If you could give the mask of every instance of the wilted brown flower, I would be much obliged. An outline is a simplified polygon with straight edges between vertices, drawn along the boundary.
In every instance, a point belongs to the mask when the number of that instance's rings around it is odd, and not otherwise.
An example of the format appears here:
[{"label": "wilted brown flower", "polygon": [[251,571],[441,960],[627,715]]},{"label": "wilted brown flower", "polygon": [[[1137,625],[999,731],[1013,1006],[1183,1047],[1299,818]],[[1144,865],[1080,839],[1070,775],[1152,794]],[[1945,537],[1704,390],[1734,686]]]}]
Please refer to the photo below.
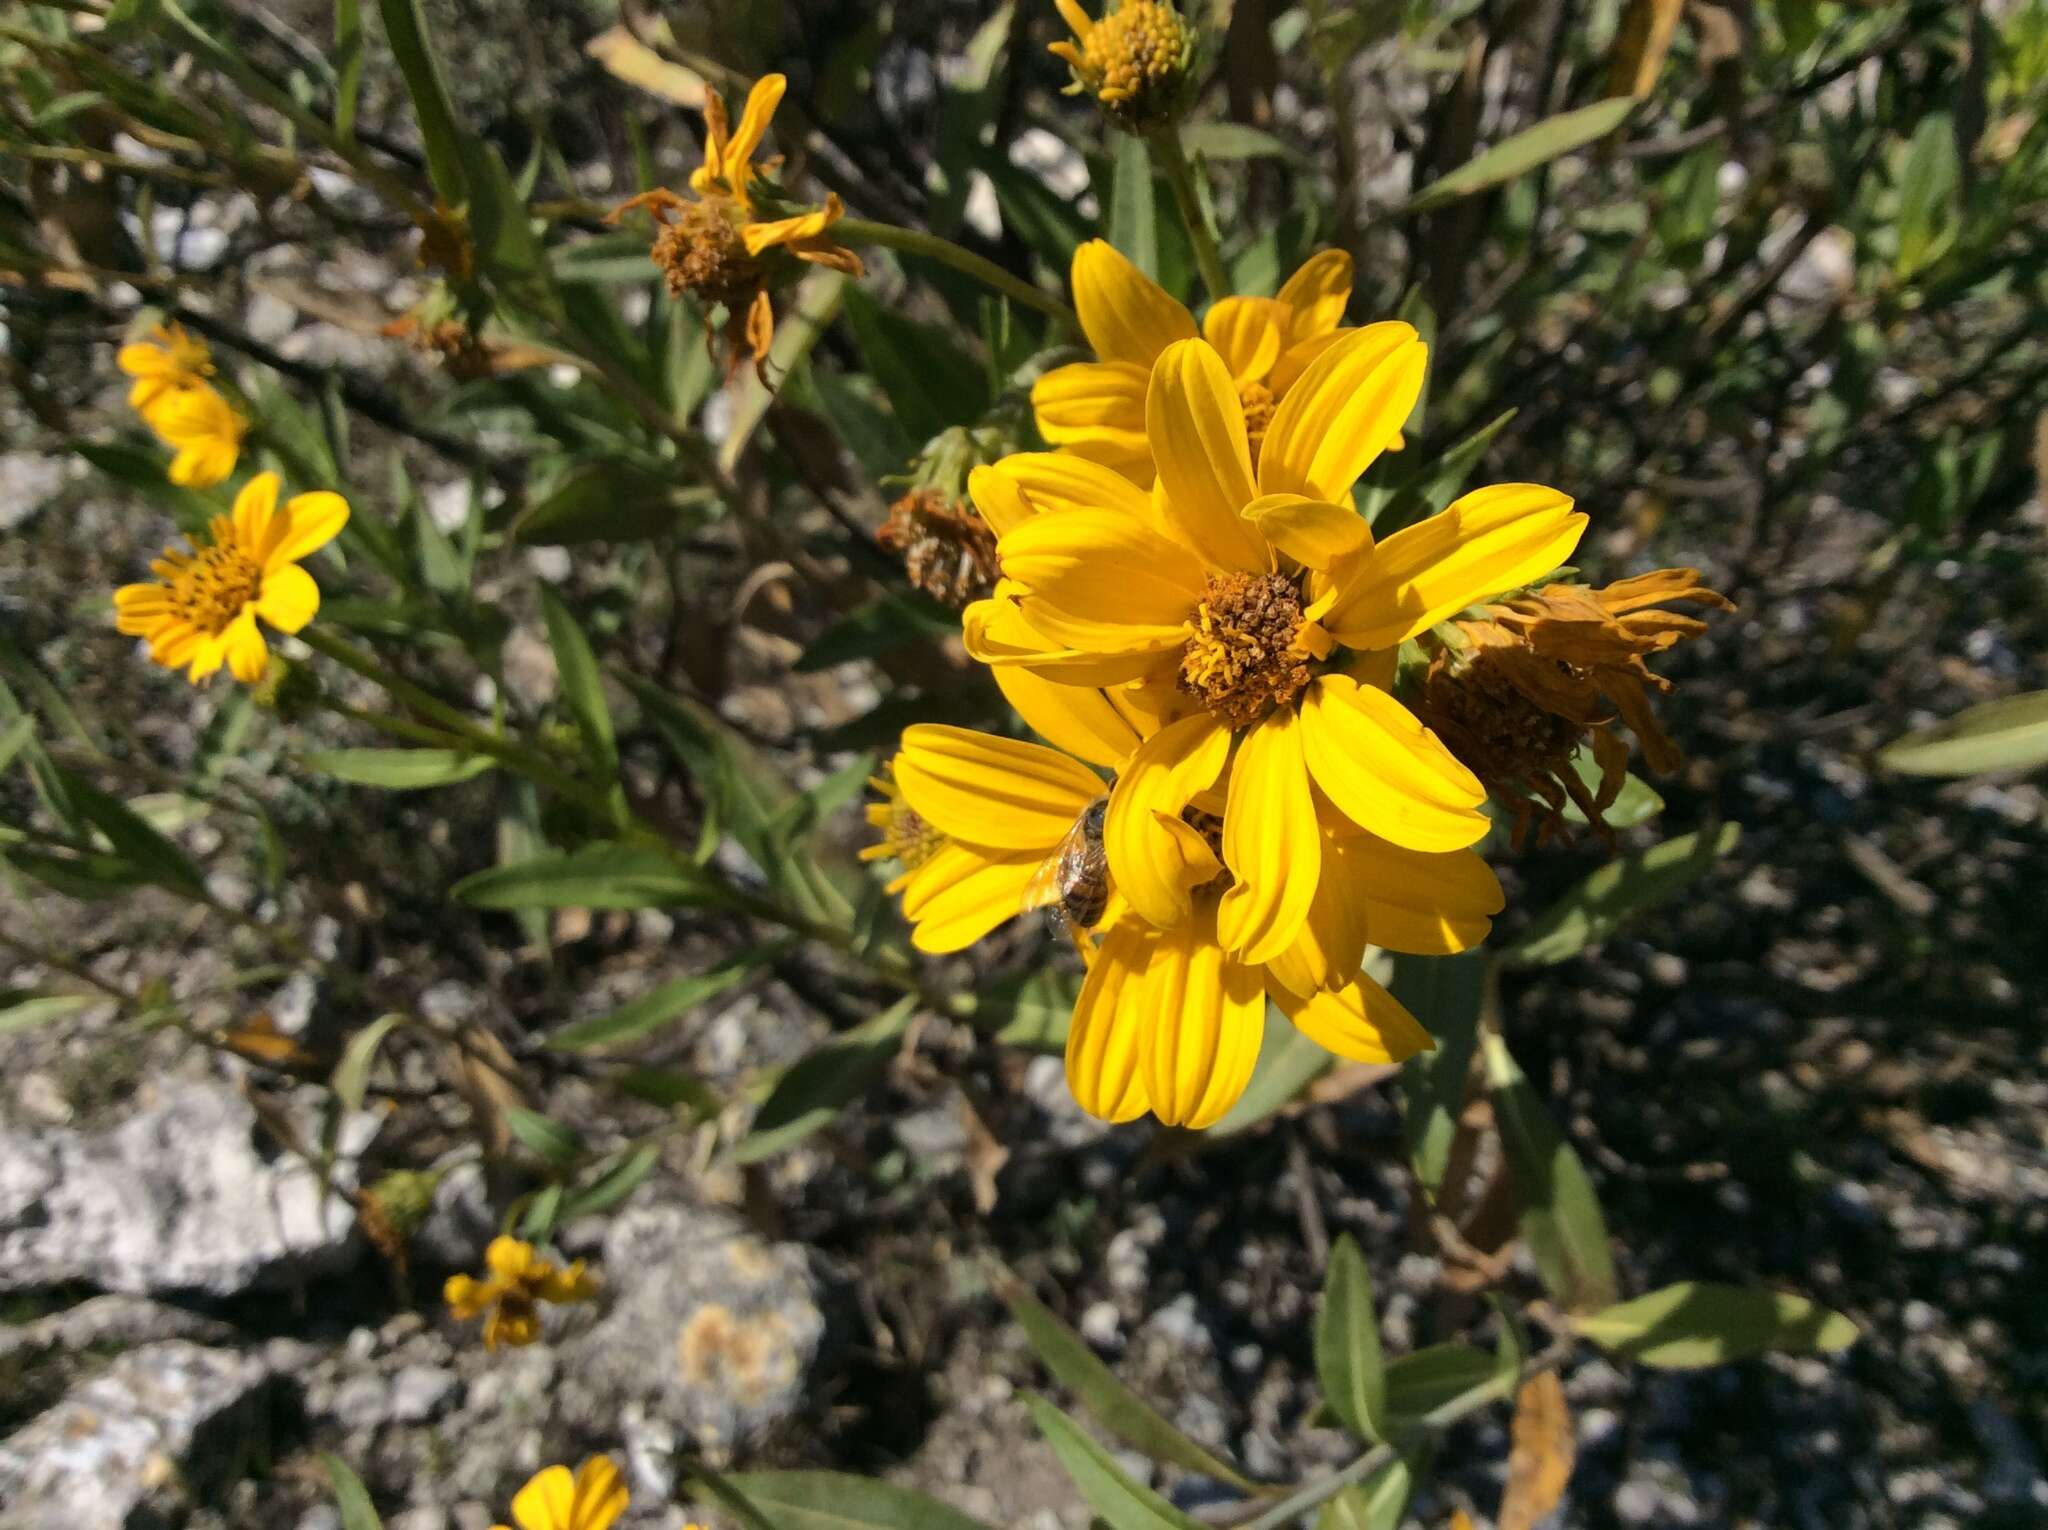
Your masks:
[{"label": "wilted brown flower", "polygon": [[[1539,842],[1565,829],[1564,809],[1570,802],[1606,837],[1605,811],[1620,794],[1628,761],[1628,746],[1612,729],[1617,720],[1636,734],[1649,768],[1667,774],[1683,763],[1683,755],[1655,719],[1649,691],[1670,692],[1673,683],[1649,670],[1646,659],[1706,630],[1704,620],[1660,608],[1660,602],[1684,602],[1730,611],[1733,603],[1702,585],[1696,568],[1659,570],[1597,588],[1557,582],[1484,608],[1483,618],[1452,623],[1458,641],[1439,641],[1426,674],[1418,715],[1515,815],[1514,838],[1518,845],[1534,822]],[[1601,773],[1598,788],[1590,791],[1571,761],[1582,742],[1590,746]]]},{"label": "wilted brown flower", "polygon": [[919,487],[903,495],[890,506],[888,521],[875,533],[878,543],[901,558],[911,584],[945,605],[956,610],[993,593],[996,568],[994,532],[971,505],[952,500],[936,487]]}]

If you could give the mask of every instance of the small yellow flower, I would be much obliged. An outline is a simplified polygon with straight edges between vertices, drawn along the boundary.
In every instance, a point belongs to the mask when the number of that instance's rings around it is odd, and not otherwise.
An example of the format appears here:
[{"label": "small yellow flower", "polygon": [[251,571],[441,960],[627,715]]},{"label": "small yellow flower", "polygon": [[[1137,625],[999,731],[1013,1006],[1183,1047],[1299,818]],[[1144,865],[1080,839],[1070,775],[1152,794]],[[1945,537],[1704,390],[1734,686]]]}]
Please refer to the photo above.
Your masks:
[{"label": "small yellow flower", "polygon": [[[567,1465],[553,1465],[534,1475],[513,1499],[512,1516],[520,1530],[608,1530],[629,1504],[629,1491],[617,1466],[607,1456],[594,1456],[585,1460],[572,1476]],[[509,1530],[501,1524],[493,1530]]]},{"label": "small yellow flower", "polygon": [[1076,0],[1054,0],[1075,39],[1049,44],[1049,50],[1069,63],[1074,78],[1068,93],[1089,92],[1118,124],[1138,131],[1173,119],[1184,104],[1194,40],[1193,31],[1164,0],[1122,0],[1098,20],[1090,17]]},{"label": "small yellow flower", "polygon": [[264,678],[269,655],[258,619],[283,633],[297,633],[318,613],[319,588],[299,563],[333,539],[345,524],[350,510],[339,494],[323,491],[300,495],[278,507],[279,478],[272,472],[253,477],[238,494],[231,515],[216,516],[208,527],[206,544],[188,552],[170,548],[150,566],[158,581],[125,585],[114,593],[119,631],[148,641],[151,660],[170,668],[184,668],[195,684],[204,681],[225,664],[237,680],[252,685]]},{"label": "small yellow flower", "polygon": [[[540,1302],[560,1304],[595,1299],[596,1283],[580,1259],[561,1269],[537,1253],[533,1245],[503,1234],[492,1241],[484,1255],[488,1273],[481,1280],[460,1273],[447,1279],[443,1294],[454,1319],[465,1322],[483,1315],[482,1337],[487,1350],[501,1345],[522,1346],[534,1342],[540,1335]],[[537,1477],[524,1492],[530,1493],[542,1479]],[[562,1482],[567,1483],[566,1468],[553,1468],[562,1473]],[[528,1530],[539,1530],[521,1518]]]},{"label": "small yellow flower", "polygon": [[141,341],[122,346],[115,359],[120,370],[135,379],[128,396],[128,404],[147,419],[154,404],[171,392],[200,383],[214,372],[208,348],[202,341],[190,337],[180,324],[154,326]]},{"label": "small yellow flower", "polygon": [[176,452],[167,474],[173,483],[190,488],[205,488],[224,481],[234,470],[250,422],[216,390],[203,382],[191,381],[155,398],[144,418],[162,441]]}]

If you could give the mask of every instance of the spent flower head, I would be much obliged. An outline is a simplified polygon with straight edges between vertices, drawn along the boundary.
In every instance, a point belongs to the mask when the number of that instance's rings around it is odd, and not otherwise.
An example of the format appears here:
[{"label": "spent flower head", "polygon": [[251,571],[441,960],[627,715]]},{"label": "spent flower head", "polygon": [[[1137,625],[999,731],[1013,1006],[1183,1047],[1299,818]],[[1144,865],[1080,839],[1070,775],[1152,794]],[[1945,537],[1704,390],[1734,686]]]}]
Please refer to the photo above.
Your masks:
[{"label": "spent flower head", "polygon": [[503,1345],[522,1346],[534,1342],[540,1335],[540,1305],[594,1300],[598,1287],[581,1259],[560,1269],[525,1241],[503,1235],[494,1239],[485,1252],[486,1274],[480,1279],[462,1273],[449,1278],[443,1290],[451,1315],[460,1322],[483,1317],[482,1338],[487,1350]]},{"label": "spent flower head", "polygon": [[1140,132],[1174,122],[1185,108],[1196,39],[1194,29],[1164,0],[1108,0],[1112,8],[1099,18],[1091,18],[1077,0],[1054,0],[1074,39],[1052,43],[1048,50],[1068,62],[1074,78],[1068,92],[1093,94],[1107,116],[1120,127]]}]

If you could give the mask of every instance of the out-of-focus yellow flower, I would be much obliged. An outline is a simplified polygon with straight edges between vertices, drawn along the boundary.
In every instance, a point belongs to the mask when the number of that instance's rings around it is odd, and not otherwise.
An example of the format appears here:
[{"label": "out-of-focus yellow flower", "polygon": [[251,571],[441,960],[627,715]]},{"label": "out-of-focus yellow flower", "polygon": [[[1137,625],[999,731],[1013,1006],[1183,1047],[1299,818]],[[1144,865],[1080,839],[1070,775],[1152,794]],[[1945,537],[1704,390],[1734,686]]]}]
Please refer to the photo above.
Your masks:
[{"label": "out-of-focus yellow flower", "polygon": [[560,1304],[594,1299],[598,1286],[580,1259],[560,1269],[524,1241],[501,1234],[486,1249],[487,1274],[480,1280],[462,1273],[448,1278],[443,1291],[452,1316],[460,1322],[483,1316],[482,1337],[487,1350],[503,1345],[522,1346],[534,1342],[540,1335],[540,1302]]},{"label": "out-of-focus yellow flower", "polygon": [[688,293],[707,306],[723,306],[728,314],[728,341],[734,356],[744,347],[761,366],[773,339],[772,286],[789,268],[777,269],[778,256],[821,265],[858,277],[865,269],[857,255],[828,238],[826,231],[845,214],[837,193],[829,194],[823,207],[806,208],[784,202],[771,177],[777,161],[756,163],[755,157],[788,84],[782,74],[771,74],[758,81],[749,93],[738,128],[730,128],[723,97],[708,90],[705,103],[706,141],[704,162],[689,178],[693,197],[685,198],[664,188],[640,194],[621,204],[610,216],[613,221],[634,208],[648,211],[658,226],[650,257],[663,269],[672,294]]},{"label": "out-of-focus yellow flower", "polygon": [[128,404],[147,419],[155,405],[167,395],[185,387],[201,384],[214,370],[207,345],[189,335],[180,324],[154,326],[142,340],[122,346],[116,356],[117,366],[134,380],[128,395]]},{"label": "out-of-focus yellow flower", "polygon": [[[1032,405],[1044,439],[1077,454],[1106,463],[1146,487],[1156,472],[1146,426],[1146,403],[1152,367],[1167,346],[1198,334],[1194,315],[1111,245],[1095,239],[1080,246],[1073,256],[1071,280],[1077,316],[1099,360],[1065,365],[1045,373],[1032,387]],[[1228,296],[1209,307],[1198,331],[1220,354],[1238,394],[1254,468],[1278,405],[1317,357],[1350,330],[1340,327],[1352,291],[1353,261],[1345,251],[1331,249],[1314,254],[1284,283],[1276,297]],[[1400,449],[1398,431],[1387,449]]]},{"label": "out-of-focus yellow flower", "polygon": [[118,630],[148,641],[151,660],[170,668],[184,668],[193,683],[203,682],[225,664],[237,680],[252,685],[264,678],[269,656],[259,619],[282,633],[297,633],[311,621],[319,606],[319,589],[299,563],[333,539],[345,524],[350,510],[340,495],[324,491],[299,495],[278,507],[279,479],[273,472],[253,477],[238,494],[231,514],[214,517],[207,530],[207,543],[188,552],[170,548],[150,566],[158,580],[124,586],[114,593]]},{"label": "out-of-focus yellow flower", "polygon": [[[607,1456],[594,1456],[585,1460],[572,1476],[567,1465],[553,1465],[534,1475],[512,1500],[512,1516],[520,1530],[608,1530],[628,1507],[629,1491],[617,1466]],[[509,1530],[501,1524],[494,1530]]]},{"label": "out-of-focus yellow flower", "polygon": [[168,391],[156,398],[143,418],[175,455],[167,473],[172,483],[191,488],[206,488],[223,481],[232,473],[239,458],[249,422],[220,392],[204,382],[193,381]]},{"label": "out-of-focus yellow flower", "polygon": [[1076,0],[1054,0],[1075,39],[1049,44],[1049,50],[1066,61],[1074,74],[1068,93],[1090,93],[1117,124],[1139,131],[1172,121],[1184,107],[1195,33],[1165,0],[1122,0],[1099,19],[1091,18]]}]

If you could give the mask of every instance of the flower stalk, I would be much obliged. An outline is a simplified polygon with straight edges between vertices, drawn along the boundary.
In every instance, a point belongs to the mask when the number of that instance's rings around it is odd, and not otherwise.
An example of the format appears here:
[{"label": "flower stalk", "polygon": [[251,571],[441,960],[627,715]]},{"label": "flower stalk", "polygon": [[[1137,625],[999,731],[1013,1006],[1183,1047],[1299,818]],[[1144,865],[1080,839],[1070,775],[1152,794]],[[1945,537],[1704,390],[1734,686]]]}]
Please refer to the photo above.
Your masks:
[{"label": "flower stalk", "polygon": [[834,234],[845,243],[875,245],[939,262],[973,278],[1005,296],[1078,332],[1079,324],[1072,308],[990,261],[938,235],[876,221],[847,217],[834,224]]},{"label": "flower stalk", "polygon": [[1203,205],[1177,124],[1169,122],[1148,134],[1146,138],[1168,178],[1180,216],[1188,234],[1202,279],[1213,303],[1232,295],[1232,286],[1221,258],[1220,248]]}]

